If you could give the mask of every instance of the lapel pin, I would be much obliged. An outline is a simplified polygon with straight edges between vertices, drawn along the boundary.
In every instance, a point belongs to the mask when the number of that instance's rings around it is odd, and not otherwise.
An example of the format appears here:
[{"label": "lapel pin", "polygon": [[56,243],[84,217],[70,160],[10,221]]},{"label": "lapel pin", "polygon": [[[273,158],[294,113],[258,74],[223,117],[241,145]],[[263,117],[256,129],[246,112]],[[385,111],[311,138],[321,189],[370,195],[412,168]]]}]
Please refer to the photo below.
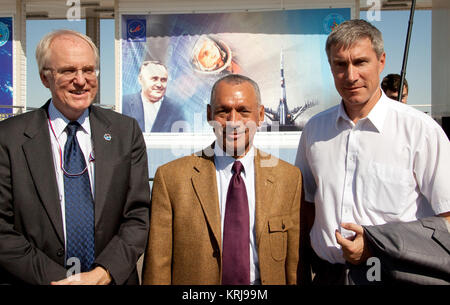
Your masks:
[{"label": "lapel pin", "polygon": [[104,138],[106,141],[110,141],[112,137],[111,136],[110,134],[104,134]]}]

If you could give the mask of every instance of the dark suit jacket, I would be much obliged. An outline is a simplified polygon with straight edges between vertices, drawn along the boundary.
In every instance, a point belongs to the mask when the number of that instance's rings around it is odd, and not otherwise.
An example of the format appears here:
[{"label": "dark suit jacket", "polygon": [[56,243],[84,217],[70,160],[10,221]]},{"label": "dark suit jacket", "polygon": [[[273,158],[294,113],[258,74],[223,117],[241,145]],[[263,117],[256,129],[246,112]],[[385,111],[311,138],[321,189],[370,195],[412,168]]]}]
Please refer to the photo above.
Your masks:
[{"label": "dark suit jacket", "polygon": [[[48,102],[43,108],[0,122],[0,283],[17,283],[46,284],[66,277],[63,227],[62,216],[51,148],[47,114]],[[142,134],[135,120],[112,111],[90,106],[90,120],[95,158],[95,263],[108,269],[116,284],[138,284],[136,262],[145,249],[149,223],[149,191],[146,149]],[[105,134],[111,134],[111,141],[104,140]]]},{"label": "dark suit jacket", "polygon": [[[144,261],[143,284],[166,284],[199,285],[210,284],[217,285],[221,283],[222,258],[221,235],[221,221],[214,160],[212,146],[202,152],[175,160],[158,168],[153,185],[150,235]],[[261,283],[271,285],[296,284],[299,255],[299,235],[300,205],[302,189],[302,178],[299,169],[270,155],[262,156],[260,150],[255,150],[255,228]]]},{"label": "dark suit jacket", "polygon": [[[154,123],[150,132],[171,132],[172,124],[178,121],[184,122],[183,123],[176,126],[183,126],[183,132],[189,131],[186,121],[182,113],[182,109],[178,106],[169,98],[165,96],[158,112]],[[142,131],[145,132],[145,124],[143,103],[140,91],[139,93],[128,95],[123,97],[122,110],[122,114],[130,116],[136,119]]]},{"label": "dark suit jacket", "polygon": [[450,284],[450,235],[445,224],[446,219],[436,216],[426,218],[411,222],[403,223],[389,223],[384,225],[364,227],[365,235],[371,249],[372,254],[380,259],[381,266],[388,281],[396,283],[433,284]]}]

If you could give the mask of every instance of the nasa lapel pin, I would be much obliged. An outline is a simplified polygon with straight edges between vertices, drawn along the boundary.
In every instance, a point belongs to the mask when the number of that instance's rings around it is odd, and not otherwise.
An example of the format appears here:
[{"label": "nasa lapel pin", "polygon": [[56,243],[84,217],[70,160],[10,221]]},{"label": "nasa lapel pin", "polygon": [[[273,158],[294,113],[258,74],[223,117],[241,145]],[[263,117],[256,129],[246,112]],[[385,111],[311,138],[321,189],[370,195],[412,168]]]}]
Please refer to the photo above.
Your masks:
[{"label": "nasa lapel pin", "polygon": [[104,139],[107,141],[111,141],[111,137],[112,138],[110,134],[104,134]]}]

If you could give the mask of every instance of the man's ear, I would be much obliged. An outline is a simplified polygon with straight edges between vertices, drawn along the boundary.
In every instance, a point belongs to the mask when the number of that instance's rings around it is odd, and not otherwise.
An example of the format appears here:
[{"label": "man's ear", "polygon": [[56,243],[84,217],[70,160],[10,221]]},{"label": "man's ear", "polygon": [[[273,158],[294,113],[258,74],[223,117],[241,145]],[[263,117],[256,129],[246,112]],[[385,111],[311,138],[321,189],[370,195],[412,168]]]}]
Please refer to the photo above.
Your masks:
[{"label": "man's ear", "polygon": [[48,75],[47,77],[43,71],[42,73],[41,71],[40,76],[41,81],[46,88],[50,88],[50,83],[48,79]]},{"label": "man's ear", "polygon": [[379,74],[381,74],[384,69],[386,61],[386,53],[384,52],[381,56],[379,60]]},{"label": "man's ear", "polygon": [[260,105],[259,108],[259,119],[257,123],[258,128],[260,125],[261,127],[261,125],[264,121],[264,119],[265,109],[263,105]]}]

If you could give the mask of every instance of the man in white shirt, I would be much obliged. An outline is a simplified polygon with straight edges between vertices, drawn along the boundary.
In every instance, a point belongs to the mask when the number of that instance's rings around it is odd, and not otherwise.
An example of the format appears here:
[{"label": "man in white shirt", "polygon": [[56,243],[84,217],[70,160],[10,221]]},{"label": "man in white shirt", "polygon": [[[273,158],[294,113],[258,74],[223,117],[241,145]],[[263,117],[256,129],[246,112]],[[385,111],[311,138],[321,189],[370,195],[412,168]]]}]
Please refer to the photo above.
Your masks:
[{"label": "man in white shirt", "polygon": [[207,116],[216,136],[216,141],[209,147],[198,153],[172,161],[158,168],[155,177],[152,193],[151,228],[144,263],[143,284],[179,284],[188,285],[211,284],[216,285],[283,284],[296,284],[299,255],[299,229],[302,174],[296,167],[263,152],[253,147],[253,139],[258,127],[264,119],[264,108],[261,104],[259,89],[256,83],[245,76],[232,74],[218,80],[213,87],[210,103],[207,107]]},{"label": "man in white shirt", "polygon": [[401,103],[397,103],[387,97],[380,88],[379,76],[386,64],[381,33],[369,23],[362,20],[350,20],[337,27],[327,39],[326,49],[336,88],[342,98],[341,103],[311,118],[303,130],[295,163],[301,170],[304,177],[305,199],[309,212],[310,238],[315,257],[313,265],[316,283],[344,283],[346,261],[357,266],[370,257],[369,248],[365,245],[362,225],[380,225],[390,222],[406,222],[433,215],[450,216],[450,190],[447,176],[450,171],[450,143],[439,125],[426,115]]},{"label": "man in white shirt", "polygon": [[137,79],[141,87],[141,91],[134,94],[123,96],[122,113],[136,119],[143,132],[171,132],[188,131],[188,126],[183,115],[182,108],[171,99],[165,95],[168,81],[168,72],[166,67],[159,61],[144,61],[140,68],[139,74]]}]

